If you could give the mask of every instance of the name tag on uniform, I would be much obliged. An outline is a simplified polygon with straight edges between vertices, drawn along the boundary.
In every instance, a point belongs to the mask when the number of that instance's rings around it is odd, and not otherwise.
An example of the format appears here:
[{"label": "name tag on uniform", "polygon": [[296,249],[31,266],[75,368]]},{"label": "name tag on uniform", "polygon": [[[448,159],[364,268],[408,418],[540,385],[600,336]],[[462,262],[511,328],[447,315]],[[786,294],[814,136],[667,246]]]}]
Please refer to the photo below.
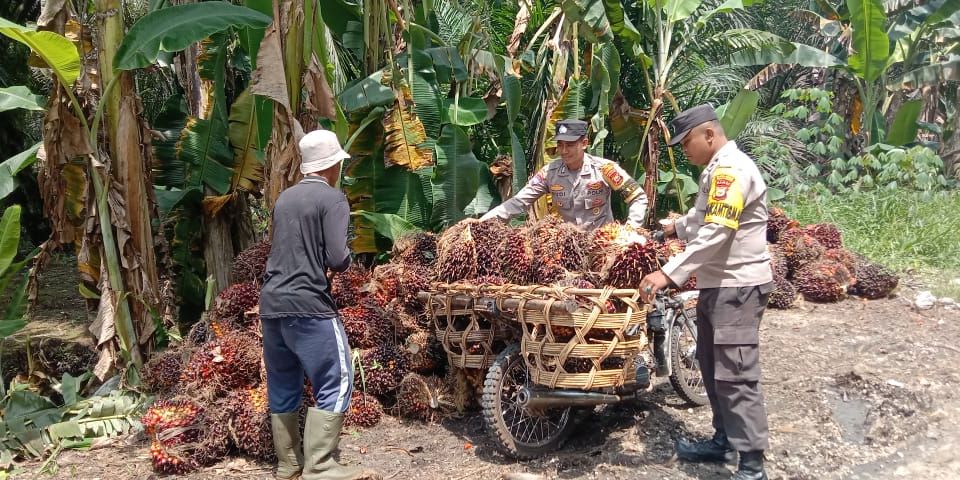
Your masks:
[{"label": "name tag on uniform", "polygon": [[555,192],[563,191],[564,190],[564,186],[559,184],[554,184],[550,186],[550,191]]}]

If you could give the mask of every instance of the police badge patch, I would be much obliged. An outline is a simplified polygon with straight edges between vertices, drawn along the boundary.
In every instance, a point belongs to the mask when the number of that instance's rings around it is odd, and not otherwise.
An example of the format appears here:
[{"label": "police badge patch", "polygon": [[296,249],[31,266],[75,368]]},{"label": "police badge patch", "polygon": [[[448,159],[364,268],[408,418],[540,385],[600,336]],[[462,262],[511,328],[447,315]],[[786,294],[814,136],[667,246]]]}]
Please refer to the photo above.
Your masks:
[{"label": "police badge patch", "polygon": [[601,174],[613,190],[619,190],[624,185],[625,179],[615,164],[611,162],[608,162],[601,167]]},{"label": "police badge patch", "polygon": [[707,201],[707,208],[704,219],[705,223],[715,223],[735,230],[739,228],[739,219],[743,209],[744,202],[741,182],[738,177],[738,173],[734,168],[722,167],[716,170],[711,178],[709,195]]}]

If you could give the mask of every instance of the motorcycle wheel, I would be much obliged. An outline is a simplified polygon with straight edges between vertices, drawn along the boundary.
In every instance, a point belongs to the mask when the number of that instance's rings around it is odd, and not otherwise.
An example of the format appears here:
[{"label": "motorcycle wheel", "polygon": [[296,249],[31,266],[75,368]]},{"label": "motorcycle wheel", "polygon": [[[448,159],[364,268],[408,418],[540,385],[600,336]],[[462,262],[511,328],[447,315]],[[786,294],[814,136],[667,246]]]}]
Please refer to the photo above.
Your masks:
[{"label": "motorcycle wheel", "polygon": [[[672,372],[669,377],[669,381],[679,396],[689,404],[695,406],[703,406],[709,403],[701,371],[696,356],[696,330],[691,331],[683,318],[679,318],[674,321],[671,332],[670,351]],[[696,310],[691,308],[682,313],[696,325]]]},{"label": "motorcycle wheel", "polygon": [[556,408],[533,412],[521,407],[517,402],[517,395],[521,387],[528,385],[529,377],[526,365],[520,353],[519,345],[511,345],[501,352],[488,371],[484,384],[481,402],[483,416],[486,426],[492,433],[498,448],[509,456],[522,460],[531,459],[554,451],[559,448],[569,436],[575,426],[574,417],[574,407]]}]

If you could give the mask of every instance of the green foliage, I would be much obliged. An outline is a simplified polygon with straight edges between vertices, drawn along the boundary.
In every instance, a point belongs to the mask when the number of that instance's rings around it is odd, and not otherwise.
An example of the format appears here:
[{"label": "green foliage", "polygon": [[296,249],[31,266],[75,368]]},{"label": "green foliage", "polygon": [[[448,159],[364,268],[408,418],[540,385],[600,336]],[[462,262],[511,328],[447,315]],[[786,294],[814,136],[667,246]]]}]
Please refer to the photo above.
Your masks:
[{"label": "green foliage", "polygon": [[118,70],[130,70],[148,67],[155,63],[160,52],[177,52],[216,33],[229,29],[247,27],[262,28],[268,25],[272,20],[269,16],[252,9],[218,1],[205,2],[177,5],[150,12],[131,27],[117,51],[114,64]]},{"label": "green foliage", "polygon": [[59,393],[62,403],[55,398],[40,395],[31,390],[30,385],[13,381],[0,400],[0,454],[6,458],[23,457],[41,458],[50,455],[48,462],[63,448],[89,448],[95,438],[120,436],[128,432],[139,423],[136,417],[143,404],[143,398],[138,394],[128,391],[114,390],[106,394],[84,398],[81,394],[82,388],[92,375],[88,373],[77,378],[67,374],[54,387]]},{"label": "green foliage", "polygon": [[785,132],[787,136],[793,137],[802,144],[804,151],[799,157],[785,138],[775,135],[764,137],[750,150],[770,187],[785,191],[794,190],[798,193],[804,193],[815,186],[809,180],[818,178],[821,174],[821,165],[840,154],[843,142],[840,136],[843,119],[832,110],[832,92],[816,89],[788,89],[781,94],[782,103],[777,104],[771,109],[771,113],[797,126],[796,130]]},{"label": "green foliage", "polygon": [[[6,304],[0,308],[0,338],[10,336],[24,327],[27,323],[26,314],[26,293],[27,279],[24,269],[38,252],[34,251],[21,260],[16,261],[20,243],[21,221],[21,207],[16,204],[5,209],[0,224],[0,298],[6,298]],[[12,283],[14,286],[12,291],[7,290]]]},{"label": "green foliage", "polygon": [[944,165],[942,159],[932,150],[925,146],[917,146],[906,149],[878,143],[872,151],[848,159],[836,158],[830,162],[830,172],[825,179],[827,186],[838,192],[880,190],[891,192],[904,191],[915,191],[928,196],[933,192],[956,187],[956,181],[945,177],[943,173]]},{"label": "green foliage", "polygon": [[960,230],[960,191],[928,192],[894,191],[880,190],[869,192],[847,192],[841,195],[830,194],[818,195],[792,195],[781,205],[790,216],[804,223],[831,222],[840,226],[847,247],[872,259],[900,270],[915,268],[960,271],[960,242],[956,242],[956,232]]}]

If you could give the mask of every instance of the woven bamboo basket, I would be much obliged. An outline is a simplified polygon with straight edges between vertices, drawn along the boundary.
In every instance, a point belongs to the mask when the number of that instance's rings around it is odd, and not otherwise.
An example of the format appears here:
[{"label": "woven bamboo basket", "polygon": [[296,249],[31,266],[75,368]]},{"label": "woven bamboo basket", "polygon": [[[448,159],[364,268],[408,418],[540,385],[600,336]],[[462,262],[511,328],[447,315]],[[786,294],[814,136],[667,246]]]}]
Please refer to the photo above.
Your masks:
[{"label": "woven bamboo basket", "polygon": [[[588,390],[628,385],[636,381],[635,360],[647,346],[646,329],[647,306],[639,303],[639,294],[636,290],[606,288],[602,290],[576,290],[581,304],[586,303],[589,307],[568,313],[547,307],[528,308],[529,301],[518,305],[516,316],[523,329],[521,349],[533,382],[547,387]],[[569,295],[570,291],[563,291],[563,296]]]},{"label": "woven bamboo basket", "polygon": [[487,369],[505,346],[504,340],[508,337],[507,332],[496,320],[492,322],[480,315],[473,309],[471,304],[455,306],[453,300],[454,295],[462,293],[465,289],[445,290],[442,285],[435,292],[431,292],[426,302],[427,312],[433,322],[437,338],[446,352],[449,364],[455,367],[467,369]]}]

